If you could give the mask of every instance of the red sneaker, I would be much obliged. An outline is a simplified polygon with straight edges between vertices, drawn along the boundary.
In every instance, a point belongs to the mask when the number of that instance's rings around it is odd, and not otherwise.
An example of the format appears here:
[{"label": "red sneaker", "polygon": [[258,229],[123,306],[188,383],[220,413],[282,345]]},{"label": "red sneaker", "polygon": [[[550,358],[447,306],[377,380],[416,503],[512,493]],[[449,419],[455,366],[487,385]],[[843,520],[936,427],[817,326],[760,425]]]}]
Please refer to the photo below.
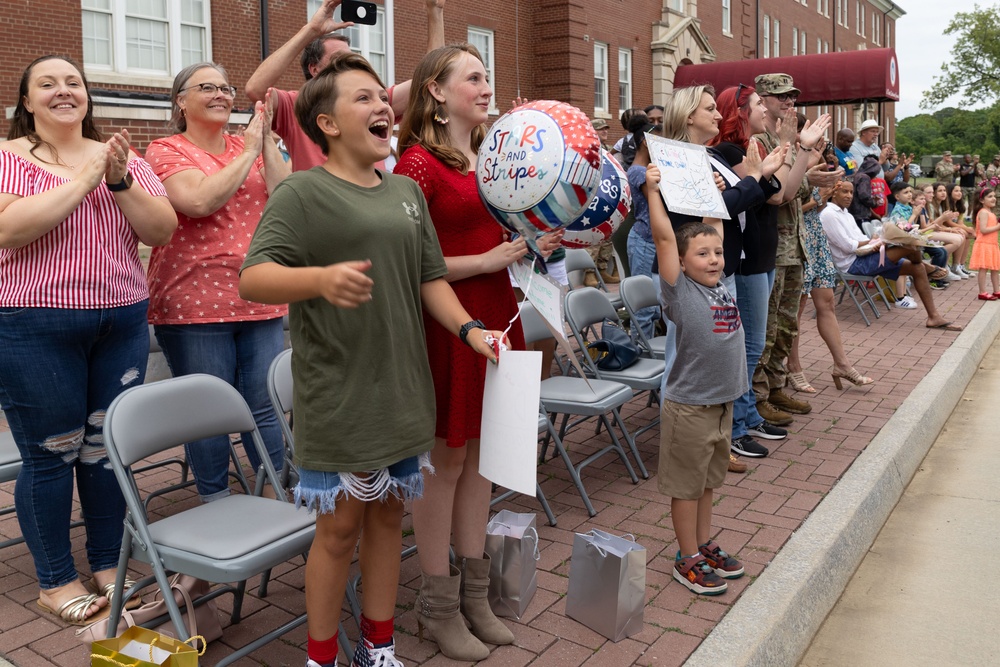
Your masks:
[{"label": "red sneaker", "polygon": [[991,293],[986,292],[978,294],[978,300],[989,301],[994,301],[1000,299],[997,293]]},{"label": "red sneaker", "polygon": [[714,569],[709,565],[704,556],[700,554],[676,560],[672,573],[674,579],[681,583],[694,593],[705,595],[719,595],[725,592],[728,587],[727,583],[717,575]]}]

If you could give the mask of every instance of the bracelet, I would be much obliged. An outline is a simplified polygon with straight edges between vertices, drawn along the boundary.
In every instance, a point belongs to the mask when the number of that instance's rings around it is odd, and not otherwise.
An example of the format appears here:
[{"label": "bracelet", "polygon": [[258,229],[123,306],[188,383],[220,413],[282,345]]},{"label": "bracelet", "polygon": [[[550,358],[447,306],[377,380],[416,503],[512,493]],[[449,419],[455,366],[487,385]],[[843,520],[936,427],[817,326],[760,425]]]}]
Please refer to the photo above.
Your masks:
[{"label": "bracelet", "polygon": [[801,144],[798,146],[803,150],[810,152],[815,150],[815,146],[811,147],[807,147]]}]

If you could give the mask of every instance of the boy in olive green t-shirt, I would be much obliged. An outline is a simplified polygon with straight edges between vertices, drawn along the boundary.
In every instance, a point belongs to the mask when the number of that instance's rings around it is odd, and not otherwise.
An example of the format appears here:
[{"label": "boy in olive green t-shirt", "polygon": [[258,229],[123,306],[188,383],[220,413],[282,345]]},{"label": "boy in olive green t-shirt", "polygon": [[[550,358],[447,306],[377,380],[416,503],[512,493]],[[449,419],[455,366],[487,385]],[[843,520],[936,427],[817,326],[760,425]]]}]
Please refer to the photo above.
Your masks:
[{"label": "boy in olive green t-shirt", "polygon": [[403,502],[422,493],[421,457],[433,447],[435,415],[434,394],[423,334],[422,308],[478,352],[496,361],[488,335],[501,338],[502,332],[488,332],[464,310],[444,276],[447,271],[422,192],[412,180],[377,171],[373,165],[390,154],[389,136],[394,120],[384,87],[365,59],[351,52],[340,56],[301,89],[295,112],[304,130],[329,156],[325,165],[291,175],[272,192],[241,272],[240,297],[263,303],[290,303],[296,447],[295,462],[300,474],[295,501],[317,511],[316,534],[306,569],[309,667],[336,664],[338,623],[350,563],[360,534],[364,596],[358,664],[396,664],[392,635],[399,574]]}]

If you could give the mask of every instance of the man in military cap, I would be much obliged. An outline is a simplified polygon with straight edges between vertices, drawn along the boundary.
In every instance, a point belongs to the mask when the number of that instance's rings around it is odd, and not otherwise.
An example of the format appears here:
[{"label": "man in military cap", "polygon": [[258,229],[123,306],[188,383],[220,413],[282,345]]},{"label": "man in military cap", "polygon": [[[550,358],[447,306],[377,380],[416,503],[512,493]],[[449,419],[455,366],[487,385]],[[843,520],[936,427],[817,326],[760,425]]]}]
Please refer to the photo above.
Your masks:
[{"label": "man in military cap", "polygon": [[945,151],[941,159],[934,168],[934,176],[937,181],[950,185],[954,183],[955,177],[960,167],[959,165],[953,163],[952,151]]},{"label": "man in military cap", "polygon": [[[768,112],[765,117],[765,132],[754,136],[769,153],[780,144],[790,143],[791,147],[785,165],[774,175],[783,185],[780,205],[768,207],[770,215],[777,216],[766,224],[777,226],[777,245],[774,282],[768,305],[765,345],[752,380],[757,412],[768,423],[782,425],[792,422],[792,414],[805,414],[811,411],[811,404],[783,393],[786,373],[783,366],[798,330],[797,312],[803,284],[803,268],[807,256],[800,192],[811,191],[812,185],[824,186],[833,184],[843,176],[842,168],[834,172],[814,170],[806,173],[811,164],[810,157],[821,152],[825,143],[825,133],[832,122],[828,114],[821,115],[814,124],[803,129],[801,137],[797,137],[797,121],[794,106],[800,92],[793,84],[792,76],[781,73],[759,75],[755,80],[755,88]],[[752,414],[747,420],[748,425],[756,421]]]}]

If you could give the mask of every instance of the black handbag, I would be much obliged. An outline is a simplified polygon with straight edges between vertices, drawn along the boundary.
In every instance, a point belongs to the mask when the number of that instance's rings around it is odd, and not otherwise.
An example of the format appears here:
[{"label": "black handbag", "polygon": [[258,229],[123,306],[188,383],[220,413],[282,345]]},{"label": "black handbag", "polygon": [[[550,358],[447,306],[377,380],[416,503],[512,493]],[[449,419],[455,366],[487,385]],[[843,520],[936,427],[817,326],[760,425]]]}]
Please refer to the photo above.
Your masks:
[{"label": "black handbag", "polygon": [[618,371],[627,368],[636,362],[640,356],[640,350],[628,333],[618,324],[609,320],[605,320],[600,331],[603,337],[587,345],[587,351],[599,370]]}]

